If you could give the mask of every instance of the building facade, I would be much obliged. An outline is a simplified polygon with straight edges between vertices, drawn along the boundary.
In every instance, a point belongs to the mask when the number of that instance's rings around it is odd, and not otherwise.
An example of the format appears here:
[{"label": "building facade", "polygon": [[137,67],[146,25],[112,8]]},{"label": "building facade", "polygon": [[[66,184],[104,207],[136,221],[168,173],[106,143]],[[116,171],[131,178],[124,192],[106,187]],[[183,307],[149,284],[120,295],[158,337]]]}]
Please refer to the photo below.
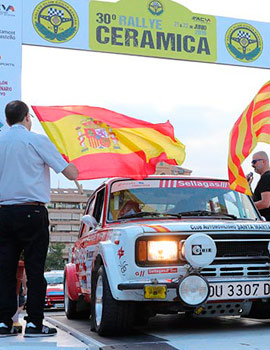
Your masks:
[{"label": "building facade", "polygon": [[60,188],[56,189],[51,189],[50,194],[51,200],[47,207],[49,215],[50,225],[50,242],[53,243],[58,242],[62,243],[66,246],[63,251],[63,258],[66,262],[68,259],[69,251],[70,247],[77,239],[80,226],[80,221],[84,211],[87,201],[89,197],[93,192],[92,190],[86,190],[80,191],[77,189],[65,189]]},{"label": "building facade", "polygon": [[175,165],[171,165],[164,162],[157,163],[155,175],[191,175],[192,171],[192,170],[187,169],[180,166]]}]

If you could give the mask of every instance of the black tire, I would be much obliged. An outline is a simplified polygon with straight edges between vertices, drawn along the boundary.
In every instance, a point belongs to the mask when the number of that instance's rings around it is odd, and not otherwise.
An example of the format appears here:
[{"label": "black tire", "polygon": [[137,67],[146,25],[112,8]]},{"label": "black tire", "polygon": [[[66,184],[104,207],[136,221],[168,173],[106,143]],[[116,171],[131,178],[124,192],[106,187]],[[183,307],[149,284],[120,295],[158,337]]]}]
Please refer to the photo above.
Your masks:
[{"label": "black tire", "polygon": [[147,326],[149,319],[149,317],[148,316],[140,315],[136,315],[134,322],[135,325],[138,326]]},{"label": "black tire", "polygon": [[242,317],[254,318],[259,319],[269,319],[270,317],[270,303],[266,302],[263,302],[259,300],[254,302],[253,301],[251,309],[248,315]]},{"label": "black tire", "polygon": [[67,291],[67,283],[65,278],[64,283],[64,306],[66,317],[69,319],[76,319],[77,317],[77,301],[72,301],[69,297]]},{"label": "black tire", "polygon": [[[90,323],[92,331],[96,331],[100,336],[111,335],[116,335],[126,333],[130,331],[133,325],[134,311],[134,304],[130,302],[124,302],[116,301],[112,296],[106,273],[104,266],[101,266],[95,274],[93,275],[91,293],[91,316]],[[99,321],[96,314],[96,309],[97,283],[99,283],[101,291],[100,290],[101,295],[102,293],[100,307],[101,305],[101,310],[99,314],[100,318]]]},{"label": "black tire", "polygon": [[[139,326],[146,326],[148,323],[150,317],[148,310],[144,307],[139,304],[136,304],[134,312],[134,325]],[[154,316],[153,313],[151,316]]]},{"label": "black tire", "polygon": [[69,319],[88,319],[90,315],[90,305],[85,302],[80,300],[76,301],[71,300],[68,295],[67,290],[67,285],[66,280],[65,278],[64,285],[64,305],[66,317]]}]

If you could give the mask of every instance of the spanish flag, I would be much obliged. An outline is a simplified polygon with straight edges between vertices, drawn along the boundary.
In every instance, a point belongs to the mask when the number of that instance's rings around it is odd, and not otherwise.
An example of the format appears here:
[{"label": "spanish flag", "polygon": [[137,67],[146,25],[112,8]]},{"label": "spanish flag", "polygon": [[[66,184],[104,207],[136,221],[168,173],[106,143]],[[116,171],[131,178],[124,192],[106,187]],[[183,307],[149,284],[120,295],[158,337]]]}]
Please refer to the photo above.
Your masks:
[{"label": "spanish flag", "polygon": [[32,106],[33,110],[41,123],[46,133],[66,160],[73,163],[79,170],[78,180],[113,177],[117,176],[141,179],[155,172],[156,164],[163,161],[172,165],[181,165],[185,158],[185,146],[174,137],[174,131],[170,122],[155,124],[136,119],[102,108],[86,106],[54,106],[50,107],[40,106]]},{"label": "spanish flag", "polygon": [[245,194],[252,195],[247,181],[241,166],[242,163],[254,149],[258,142],[270,143],[270,80],[261,89],[236,122],[233,127],[230,134],[230,144],[228,160],[229,183],[232,189]]}]

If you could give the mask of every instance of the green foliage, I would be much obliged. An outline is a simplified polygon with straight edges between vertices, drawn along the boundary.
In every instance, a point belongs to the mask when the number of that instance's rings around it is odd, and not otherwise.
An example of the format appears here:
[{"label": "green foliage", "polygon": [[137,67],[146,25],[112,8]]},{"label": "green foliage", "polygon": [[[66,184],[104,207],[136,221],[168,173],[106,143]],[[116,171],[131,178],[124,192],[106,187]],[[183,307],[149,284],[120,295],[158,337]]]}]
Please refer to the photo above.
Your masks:
[{"label": "green foliage", "polygon": [[51,270],[60,270],[64,269],[65,264],[63,258],[63,252],[62,252],[65,247],[66,246],[62,243],[57,242],[55,243],[50,243],[48,250],[47,259],[46,258],[45,269],[46,271]]}]

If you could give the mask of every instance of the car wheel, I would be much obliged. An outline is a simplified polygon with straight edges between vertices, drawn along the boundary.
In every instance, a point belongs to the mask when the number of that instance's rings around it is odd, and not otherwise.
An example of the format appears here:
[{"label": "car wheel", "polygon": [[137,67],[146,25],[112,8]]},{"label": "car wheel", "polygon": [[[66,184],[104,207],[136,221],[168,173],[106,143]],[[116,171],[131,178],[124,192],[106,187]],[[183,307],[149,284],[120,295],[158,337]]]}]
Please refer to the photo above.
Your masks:
[{"label": "car wheel", "polygon": [[150,312],[152,313],[150,315],[149,311],[146,308],[139,304],[136,304],[134,312],[134,324],[137,326],[145,326],[148,324],[149,318],[155,316],[155,313]]},{"label": "car wheel", "polygon": [[64,285],[64,306],[66,317],[69,319],[76,319],[77,317],[77,301],[74,301],[69,298],[67,290],[67,283],[65,278]]},{"label": "car wheel", "polygon": [[64,306],[66,317],[69,319],[88,319],[90,315],[90,305],[83,300],[74,301],[69,298],[67,290],[67,283],[65,279],[64,286]]},{"label": "car wheel", "polygon": [[132,328],[134,315],[134,307],[133,303],[116,301],[112,296],[104,266],[101,266],[97,272],[93,277],[92,285],[91,292],[92,290],[91,299],[91,330],[96,332],[101,336],[105,335],[125,333],[129,331]]},{"label": "car wheel", "polygon": [[148,324],[149,318],[149,317],[142,315],[136,315],[135,320],[134,322],[136,326],[146,326]]}]

